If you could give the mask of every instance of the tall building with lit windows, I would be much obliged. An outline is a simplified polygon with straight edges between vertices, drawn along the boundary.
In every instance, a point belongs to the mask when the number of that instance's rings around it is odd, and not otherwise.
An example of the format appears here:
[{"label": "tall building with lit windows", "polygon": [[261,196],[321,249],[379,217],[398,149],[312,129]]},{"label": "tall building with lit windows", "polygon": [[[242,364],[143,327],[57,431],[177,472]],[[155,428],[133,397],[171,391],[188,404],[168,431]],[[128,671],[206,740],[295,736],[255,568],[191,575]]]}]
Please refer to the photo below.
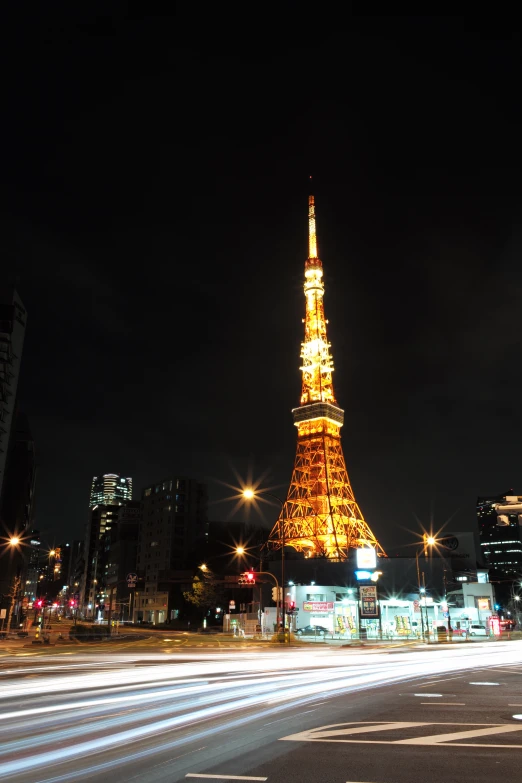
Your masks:
[{"label": "tall building with lit windows", "polygon": [[501,495],[493,496],[481,496],[477,498],[477,518],[479,531],[481,555],[485,563],[489,568],[490,582],[510,582],[522,575],[522,529],[520,525],[517,512],[508,516],[509,524],[501,527],[497,526],[497,514],[494,508],[495,504],[505,502],[506,497],[515,493],[511,490]]},{"label": "tall building with lit windows", "polygon": [[119,474],[106,474],[93,477],[91,490],[90,503],[91,508],[97,505],[120,505],[128,500],[132,500],[132,478],[128,477],[124,477]]}]

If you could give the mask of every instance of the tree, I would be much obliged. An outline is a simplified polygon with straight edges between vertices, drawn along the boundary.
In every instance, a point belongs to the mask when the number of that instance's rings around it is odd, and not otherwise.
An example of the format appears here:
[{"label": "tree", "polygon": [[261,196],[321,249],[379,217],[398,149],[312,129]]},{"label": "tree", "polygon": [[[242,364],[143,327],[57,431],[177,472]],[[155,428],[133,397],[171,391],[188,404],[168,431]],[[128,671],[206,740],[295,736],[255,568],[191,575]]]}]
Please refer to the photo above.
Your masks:
[{"label": "tree", "polygon": [[9,633],[11,629],[12,615],[13,615],[14,607],[19,595],[21,580],[19,576],[14,577],[8,595],[10,601],[6,631]]},{"label": "tree", "polygon": [[184,591],[183,596],[186,601],[194,606],[204,610],[205,615],[211,609],[216,607],[222,599],[222,592],[216,582],[212,572],[207,569],[202,576],[196,575],[193,580],[191,591]]}]

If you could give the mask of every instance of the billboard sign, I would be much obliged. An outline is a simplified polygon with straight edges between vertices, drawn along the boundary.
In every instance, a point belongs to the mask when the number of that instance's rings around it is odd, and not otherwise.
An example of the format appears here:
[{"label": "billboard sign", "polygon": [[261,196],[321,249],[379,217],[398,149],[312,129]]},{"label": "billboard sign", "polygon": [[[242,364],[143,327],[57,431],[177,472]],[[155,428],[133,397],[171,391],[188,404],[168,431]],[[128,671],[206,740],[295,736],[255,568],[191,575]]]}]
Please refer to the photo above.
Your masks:
[{"label": "billboard sign", "polygon": [[360,607],[360,616],[362,619],[369,618],[379,618],[379,607],[377,593],[377,587],[373,585],[371,586],[365,586],[361,585],[359,589],[360,591],[360,598],[361,602]]},{"label": "billboard sign", "polygon": [[356,550],[356,560],[358,569],[372,569],[376,568],[376,553],[374,548],[364,547],[366,548],[360,548]]},{"label": "billboard sign", "polygon": [[304,601],[303,604],[303,610],[310,612],[324,612],[333,611],[334,607],[334,602],[324,602]]}]

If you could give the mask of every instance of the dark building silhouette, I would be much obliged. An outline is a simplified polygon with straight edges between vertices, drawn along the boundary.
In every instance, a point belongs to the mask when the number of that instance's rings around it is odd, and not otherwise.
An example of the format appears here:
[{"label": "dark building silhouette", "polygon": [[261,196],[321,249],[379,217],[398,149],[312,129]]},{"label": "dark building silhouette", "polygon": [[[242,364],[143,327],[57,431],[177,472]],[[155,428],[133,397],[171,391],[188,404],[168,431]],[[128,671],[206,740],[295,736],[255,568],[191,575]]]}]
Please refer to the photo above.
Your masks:
[{"label": "dark building silhouette", "polygon": [[206,551],[208,495],[206,485],[188,477],[179,476],[168,478],[144,489],[142,494],[143,516],[140,528],[138,555],[138,571],[144,580],[144,590],[137,592],[134,613],[135,619],[159,624],[176,617],[183,603],[181,596],[183,590],[190,589],[194,567]]},{"label": "dark building silhouette", "polygon": [[84,547],[84,570],[80,590],[80,611],[87,618],[97,618],[97,608],[104,607],[103,594],[103,588],[105,569],[105,537],[118,517],[121,505],[97,505],[89,510],[89,514],[86,529]]},{"label": "dark building silhouette", "polygon": [[15,429],[16,411],[16,399],[20,368],[26,325],[27,313],[16,291],[9,287],[0,287],[0,501],[3,495],[10,450],[11,436]]},{"label": "dark building silhouette", "polygon": [[[16,576],[21,579],[15,602],[14,615],[19,620],[23,608],[25,610],[29,602],[29,595],[25,595],[26,574],[32,554],[32,546],[30,542],[30,532],[33,526],[35,480],[36,476],[36,460],[34,443],[25,414],[17,411],[9,442],[9,450],[3,485],[3,491],[0,503],[1,525],[0,568],[0,608],[7,609],[12,599],[8,594]],[[14,536],[19,539],[18,545],[10,545],[9,541]]]},{"label": "dark building silhouette", "polygon": [[140,501],[128,501],[120,509],[117,520],[105,534],[105,569],[104,582],[106,598],[105,606],[107,610],[112,599],[112,606],[111,615],[112,619],[126,620],[130,619],[135,589],[128,586],[127,575],[136,573],[137,565],[138,533],[142,515],[142,505]]}]

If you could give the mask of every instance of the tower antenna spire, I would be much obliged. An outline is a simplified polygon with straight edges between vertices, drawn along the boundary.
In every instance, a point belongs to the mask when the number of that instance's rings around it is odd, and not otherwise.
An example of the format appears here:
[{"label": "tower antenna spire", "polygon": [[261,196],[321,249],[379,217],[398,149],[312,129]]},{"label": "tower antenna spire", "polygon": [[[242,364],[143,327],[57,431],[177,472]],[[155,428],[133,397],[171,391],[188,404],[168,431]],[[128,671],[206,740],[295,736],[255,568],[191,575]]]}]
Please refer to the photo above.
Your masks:
[{"label": "tower antenna spire", "polygon": [[[313,195],[309,195],[309,236],[309,259],[314,259],[318,258],[317,245],[316,220],[315,215],[315,203]],[[312,177],[310,174],[310,186],[312,183]]]}]

